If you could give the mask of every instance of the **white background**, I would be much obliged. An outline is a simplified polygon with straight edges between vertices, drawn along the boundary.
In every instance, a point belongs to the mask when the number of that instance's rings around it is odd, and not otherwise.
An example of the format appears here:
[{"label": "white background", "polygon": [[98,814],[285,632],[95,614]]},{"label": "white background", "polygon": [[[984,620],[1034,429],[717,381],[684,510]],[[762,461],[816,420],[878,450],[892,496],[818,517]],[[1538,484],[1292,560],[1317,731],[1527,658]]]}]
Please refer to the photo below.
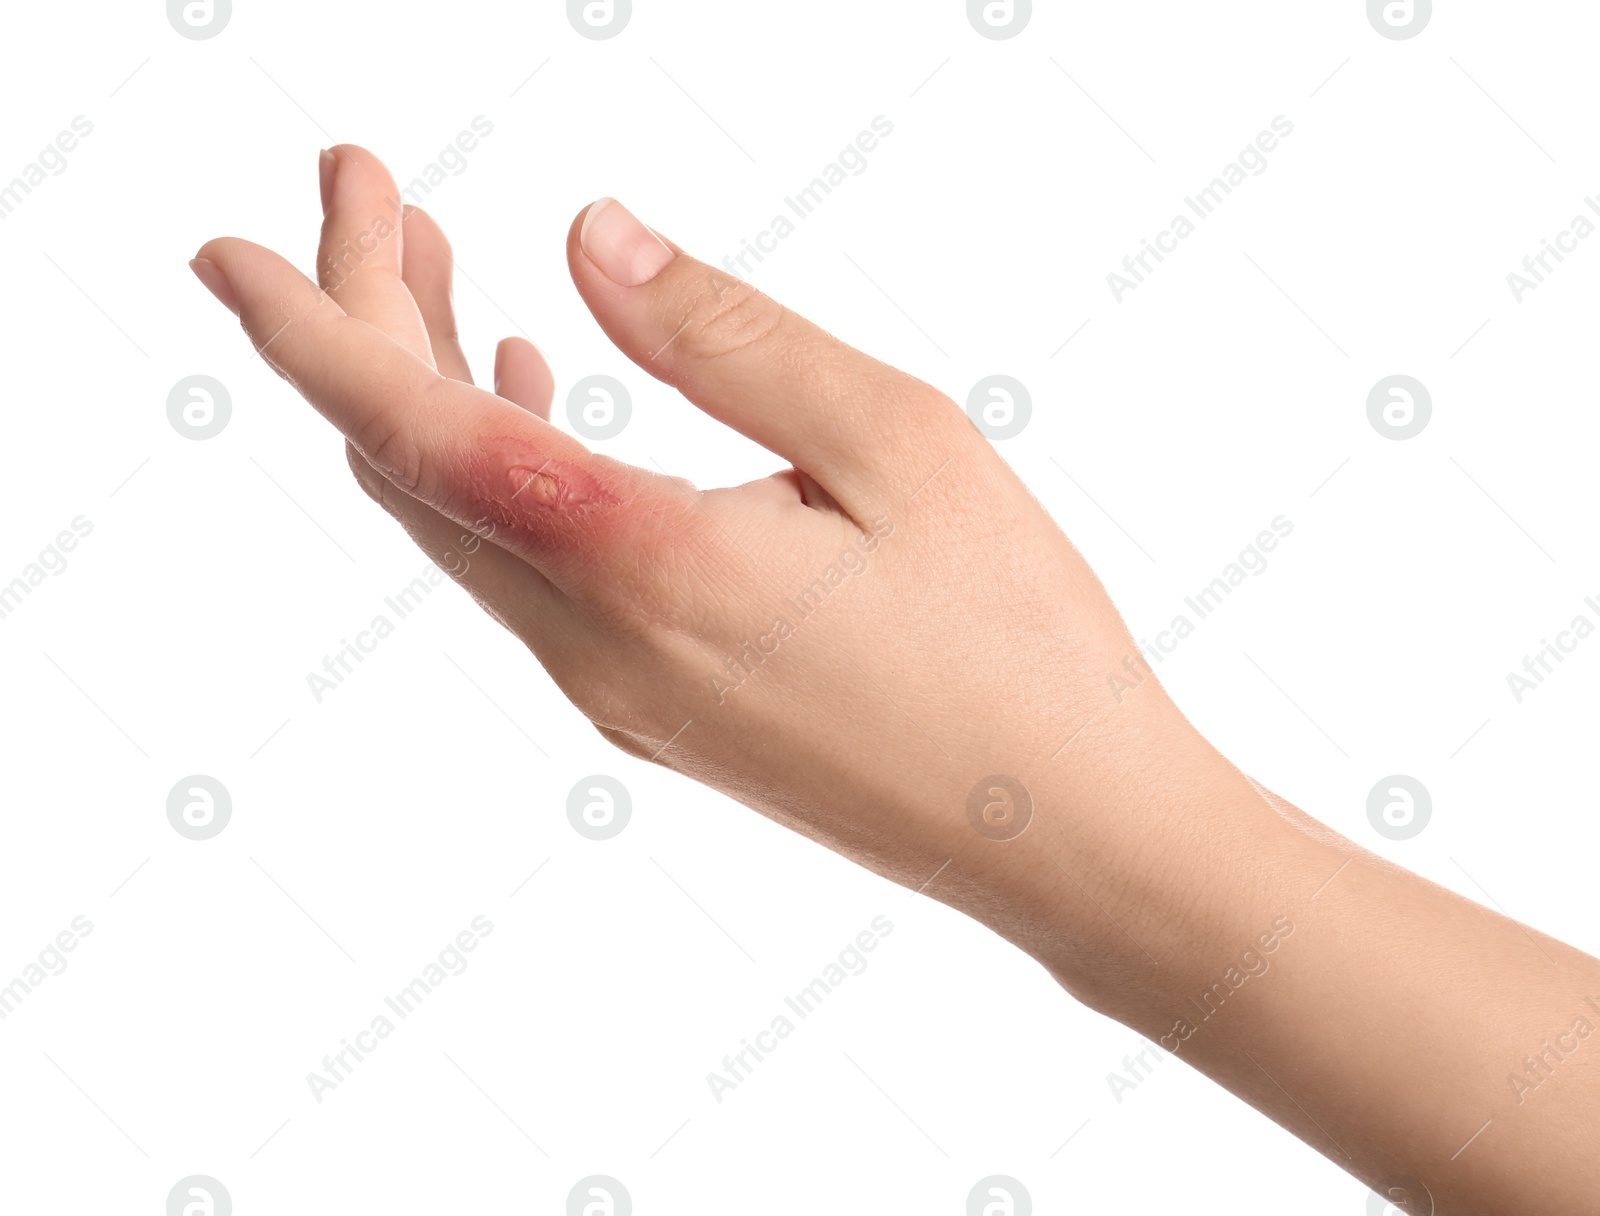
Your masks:
[{"label": "white background", "polygon": [[[1087,554],[1140,638],[1163,626],[1278,514],[1294,522],[1290,538],[1159,670],[1199,727],[1248,772],[1356,840],[1471,897],[1596,952],[1593,750],[1600,640],[1591,640],[1518,705],[1505,677],[1600,592],[1592,525],[1597,430],[1592,351],[1600,240],[1589,240],[1519,305],[1505,278],[1600,190],[1593,90],[1594,5],[1449,3],[1409,42],[1375,34],[1360,3],[1045,4],[1012,40],[979,38],[955,0],[773,5],[643,0],[615,40],[579,38],[558,3],[374,4],[241,0],[220,37],[184,40],[156,2],[7,6],[0,182],[22,171],[79,114],[94,131],[0,226],[8,378],[1,583],[18,575],[78,515],[94,530],[1,625],[10,785],[0,857],[0,985],[14,979],[76,915],[95,929],[0,1027],[0,1124],[14,1209],[160,1214],[175,1180],[199,1172],[223,1180],[238,1212],[558,1212],[581,1175],[615,1175],[644,1212],[961,1212],[978,1177],[1012,1174],[1044,1211],[1361,1213],[1367,1192],[1321,1156],[1173,1060],[1117,1102],[1107,1081],[1138,1036],[1073,1005],[1030,960],[939,904],[886,884],[714,794],[609,750],[512,638],[446,584],[320,705],[305,678],[427,563],[351,482],[335,433],[263,365],[185,264],[207,237],[245,234],[310,267],[318,225],[317,149],[363,142],[409,181],[480,114],[494,131],[426,202],[455,242],[462,332],[482,373],[498,337],[522,330],[549,352],[559,387],[605,372],[630,387],[634,421],[602,451],[718,485],[762,475],[776,462],[647,379],[608,345],[570,286],[562,246],[572,215],[603,193],[713,262],[754,234],[879,114],[895,131],[752,277],[789,305],[962,399],[979,377],[1004,372],[1031,389],[1032,423],[1000,448]],[[856,976],[719,1105],[704,1079],[880,913],[895,929]],[[319,1105],[305,1077],[481,913],[496,927],[457,975]],[[1104,278],[1281,114],[1295,133],[1146,283],[1117,304]],[[1418,838],[1390,842],[1367,824],[1366,793],[1390,773],[1413,774],[1433,793],[1433,820]],[[635,811],[621,836],[596,844],[567,825],[567,791],[594,772],[624,781]],[[213,841],[187,841],[166,822],[167,791],[194,772],[226,784],[234,817]],[[1427,384],[1435,413],[1421,436],[1396,443],[1368,424],[1367,390],[1395,372]],[[219,437],[197,443],[168,425],[168,389],[199,372],[228,386],[234,415]]]}]

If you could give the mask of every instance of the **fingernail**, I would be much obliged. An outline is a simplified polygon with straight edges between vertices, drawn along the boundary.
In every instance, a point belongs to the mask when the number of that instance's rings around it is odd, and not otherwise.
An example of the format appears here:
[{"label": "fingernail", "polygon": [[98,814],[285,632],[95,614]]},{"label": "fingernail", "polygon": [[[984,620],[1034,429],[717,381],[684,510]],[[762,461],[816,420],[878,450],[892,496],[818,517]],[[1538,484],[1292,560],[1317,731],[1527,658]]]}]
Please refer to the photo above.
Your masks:
[{"label": "fingernail", "polygon": [[674,253],[652,232],[615,199],[604,198],[592,204],[586,213],[580,232],[580,244],[584,251],[611,280],[622,286],[638,286],[650,281],[674,259]]},{"label": "fingernail", "polygon": [[332,201],[337,162],[337,158],[331,150],[325,149],[320,151],[319,164],[319,172],[321,203],[324,214],[328,212]]},{"label": "fingernail", "polygon": [[191,269],[203,285],[227,308],[237,316],[239,312],[239,304],[231,284],[219,266],[206,258],[194,258],[189,264]]}]

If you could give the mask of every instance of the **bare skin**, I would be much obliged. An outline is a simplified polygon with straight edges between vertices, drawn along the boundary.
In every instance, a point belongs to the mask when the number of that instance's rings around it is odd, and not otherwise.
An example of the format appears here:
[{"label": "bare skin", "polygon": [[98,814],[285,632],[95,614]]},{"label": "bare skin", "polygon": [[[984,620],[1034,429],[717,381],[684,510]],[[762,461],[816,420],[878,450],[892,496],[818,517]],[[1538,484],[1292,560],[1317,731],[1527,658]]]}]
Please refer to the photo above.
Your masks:
[{"label": "bare skin", "polygon": [[554,378],[534,346],[508,338],[497,351],[494,392],[474,387],[454,327],[449,244],[424,212],[396,209],[397,187],[373,155],[348,144],[324,155],[319,286],[270,251],[230,237],[202,247],[194,268],[277,369],[344,434],[355,478],[433,560],[524,642],[577,707],[619,748],[700,780],[890,879],[958,907],[1038,959],[1073,996],[1159,1042],[1365,1181],[1426,1212],[1416,1181],[1441,1213],[1590,1215],[1600,1208],[1600,961],[1378,859],[1258,786],[1205,742],[1166,695],[1084,559],[955,404],[938,391],[847,346],[742,283],[662,240],[609,199],[584,210],[568,233],[569,266],[580,295],[619,350],[793,467],[747,486],[710,490],[596,455],[548,423]]}]

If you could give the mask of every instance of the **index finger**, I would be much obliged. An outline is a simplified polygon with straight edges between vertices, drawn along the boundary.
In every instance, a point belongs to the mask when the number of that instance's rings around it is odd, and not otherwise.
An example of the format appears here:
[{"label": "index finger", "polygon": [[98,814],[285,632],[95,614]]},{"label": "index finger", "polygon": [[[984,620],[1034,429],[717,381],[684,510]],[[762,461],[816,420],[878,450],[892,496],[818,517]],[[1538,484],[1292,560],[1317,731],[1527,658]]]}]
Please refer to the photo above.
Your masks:
[{"label": "index finger", "polygon": [[591,583],[597,558],[620,573],[636,565],[625,553],[633,529],[673,508],[655,475],[594,454],[546,422],[488,392],[444,376],[375,327],[350,315],[282,257],[248,241],[221,237],[199,250],[202,280],[220,275],[221,285],[206,282],[238,316],[263,357],[395,484],[436,510],[519,554],[567,590]]}]

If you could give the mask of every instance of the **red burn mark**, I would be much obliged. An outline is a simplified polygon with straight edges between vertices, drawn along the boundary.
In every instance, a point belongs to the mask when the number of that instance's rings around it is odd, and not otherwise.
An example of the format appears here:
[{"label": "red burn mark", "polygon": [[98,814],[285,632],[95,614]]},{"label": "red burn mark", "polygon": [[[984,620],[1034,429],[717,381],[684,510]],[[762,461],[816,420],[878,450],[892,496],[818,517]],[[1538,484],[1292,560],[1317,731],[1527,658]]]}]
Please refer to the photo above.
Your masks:
[{"label": "red burn mark", "polygon": [[542,467],[536,470],[513,468],[510,472],[509,482],[513,501],[522,498],[543,507],[557,507],[561,505],[565,489],[564,484]]},{"label": "red burn mark", "polygon": [[591,462],[550,456],[545,445],[533,443],[521,436],[497,436],[485,438],[480,453],[470,460],[467,475],[475,501],[493,522],[507,528],[543,533],[569,516],[583,514],[596,507],[619,505],[623,498],[611,481],[598,474]]}]

